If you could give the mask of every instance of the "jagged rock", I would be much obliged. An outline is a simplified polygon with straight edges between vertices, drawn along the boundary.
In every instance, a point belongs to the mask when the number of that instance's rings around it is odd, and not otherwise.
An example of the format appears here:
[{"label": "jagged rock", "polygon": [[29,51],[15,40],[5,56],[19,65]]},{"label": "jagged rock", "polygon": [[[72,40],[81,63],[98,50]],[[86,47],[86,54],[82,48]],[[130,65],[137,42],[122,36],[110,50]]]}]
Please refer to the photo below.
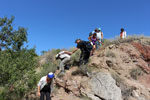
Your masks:
[{"label": "jagged rock", "polygon": [[90,84],[91,88],[91,91],[93,95],[99,98],[99,100],[122,100],[122,96],[120,88],[116,86],[116,82],[115,81],[111,76],[109,73],[103,73],[101,72],[97,74],[98,75],[93,76],[89,84]]},{"label": "jagged rock", "polygon": [[115,46],[113,45],[111,45],[107,48],[111,49]]},{"label": "jagged rock", "polygon": [[106,65],[107,63],[108,67],[111,67],[109,68],[113,67],[113,62],[110,60],[106,60]]},{"label": "jagged rock", "polygon": [[[146,63],[147,61],[149,65],[150,63],[150,46],[143,45],[140,43],[134,43],[136,42],[132,43],[132,44],[136,49],[137,47],[137,49],[141,54],[142,59],[146,61]],[[150,68],[150,65],[149,66]]]}]

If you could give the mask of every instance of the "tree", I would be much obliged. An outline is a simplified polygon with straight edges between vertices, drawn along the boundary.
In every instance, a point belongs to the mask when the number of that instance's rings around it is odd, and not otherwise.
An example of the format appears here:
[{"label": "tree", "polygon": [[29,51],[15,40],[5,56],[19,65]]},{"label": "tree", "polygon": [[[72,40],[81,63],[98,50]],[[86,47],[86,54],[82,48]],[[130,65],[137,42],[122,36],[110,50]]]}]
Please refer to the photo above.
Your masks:
[{"label": "tree", "polygon": [[20,27],[16,30],[13,29],[12,25],[14,18],[15,17],[12,17],[9,19],[5,17],[4,18],[0,18],[0,50],[1,48],[0,55],[0,87],[4,87],[4,89],[0,95],[0,100],[16,100],[16,98],[20,98],[24,96],[25,92],[29,91],[28,90],[33,88],[33,87],[36,83],[36,75],[34,69],[35,71],[36,63],[36,57],[35,48],[29,49],[26,47],[24,47],[24,43],[27,43],[27,31],[25,28],[21,27]]},{"label": "tree", "polygon": [[27,42],[27,32],[25,28],[21,27],[18,28],[18,30],[14,30],[12,24],[13,20],[14,22],[14,17],[12,17],[9,19],[6,17],[2,18],[0,18],[0,50],[10,49],[10,48],[14,50],[20,50],[24,43],[25,42]]}]

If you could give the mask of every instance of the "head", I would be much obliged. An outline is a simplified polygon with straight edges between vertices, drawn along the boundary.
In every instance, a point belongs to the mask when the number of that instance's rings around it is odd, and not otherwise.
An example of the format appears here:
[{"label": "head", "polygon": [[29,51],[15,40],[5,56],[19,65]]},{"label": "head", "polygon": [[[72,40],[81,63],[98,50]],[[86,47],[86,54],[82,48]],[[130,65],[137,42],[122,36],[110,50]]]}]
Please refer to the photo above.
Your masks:
[{"label": "head", "polygon": [[47,79],[48,80],[52,80],[54,77],[54,73],[50,72],[49,74],[48,72]]},{"label": "head", "polygon": [[77,39],[76,38],[75,43],[79,44],[77,43],[80,43],[81,39]]},{"label": "head", "polygon": [[94,32],[93,37],[96,37],[98,35],[95,33]]},{"label": "head", "polygon": [[101,28],[97,28],[96,27],[95,32],[100,32],[101,30]]},{"label": "head", "polygon": [[124,30],[124,28],[121,28],[121,32],[125,31]]}]

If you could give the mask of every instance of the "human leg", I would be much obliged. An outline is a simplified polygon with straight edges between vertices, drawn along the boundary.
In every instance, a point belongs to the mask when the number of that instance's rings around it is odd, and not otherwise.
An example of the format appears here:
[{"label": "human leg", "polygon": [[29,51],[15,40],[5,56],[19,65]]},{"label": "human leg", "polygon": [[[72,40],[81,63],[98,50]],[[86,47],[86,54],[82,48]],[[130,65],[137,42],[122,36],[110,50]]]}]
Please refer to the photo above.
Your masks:
[{"label": "human leg", "polygon": [[65,58],[61,61],[60,66],[61,73],[62,72],[64,72],[64,68],[66,64],[70,61],[70,58]]},{"label": "human leg", "polygon": [[84,54],[85,53],[81,52],[79,60],[79,65],[80,67],[83,63],[83,60]]},{"label": "human leg", "polygon": [[45,93],[41,91],[40,94],[40,100],[44,100],[44,97]]},{"label": "human leg", "polygon": [[64,66],[65,66],[63,61],[64,59],[60,62],[60,64],[59,68],[61,72],[64,72]]},{"label": "human leg", "polygon": [[70,62],[71,58],[65,58],[64,61],[64,69],[69,69],[69,67],[68,63]]},{"label": "human leg", "polygon": [[90,55],[92,56],[93,55],[96,48],[96,45],[93,45],[93,48]]},{"label": "human leg", "polygon": [[88,70],[87,69],[87,64],[89,60],[90,54],[90,52],[86,52],[84,55],[83,59],[83,63],[82,68],[85,75],[87,75]]},{"label": "human leg", "polygon": [[51,92],[47,92],[45,93],[46,95],[46,100],[51,100],[50,93]]},{"label": "human leg", "polygon": [[99,41],[96,41],[96,49],[100,48],[99,47]]}]

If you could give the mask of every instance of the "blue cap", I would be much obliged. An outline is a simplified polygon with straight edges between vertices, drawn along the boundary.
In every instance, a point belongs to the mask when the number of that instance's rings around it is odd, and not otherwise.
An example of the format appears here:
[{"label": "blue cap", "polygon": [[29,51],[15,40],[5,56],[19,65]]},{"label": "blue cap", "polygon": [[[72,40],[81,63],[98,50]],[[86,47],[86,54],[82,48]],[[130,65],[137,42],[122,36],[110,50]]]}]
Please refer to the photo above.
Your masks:
[{"label": "blue cap", "polygon": [[100,26],[98,29],[101,31],[101,30]]},{"label": "blue cap", "polygon": [[52,78],[50,79],[54,78],[54,74],[51,72],[48,74],[48,78]]}]

